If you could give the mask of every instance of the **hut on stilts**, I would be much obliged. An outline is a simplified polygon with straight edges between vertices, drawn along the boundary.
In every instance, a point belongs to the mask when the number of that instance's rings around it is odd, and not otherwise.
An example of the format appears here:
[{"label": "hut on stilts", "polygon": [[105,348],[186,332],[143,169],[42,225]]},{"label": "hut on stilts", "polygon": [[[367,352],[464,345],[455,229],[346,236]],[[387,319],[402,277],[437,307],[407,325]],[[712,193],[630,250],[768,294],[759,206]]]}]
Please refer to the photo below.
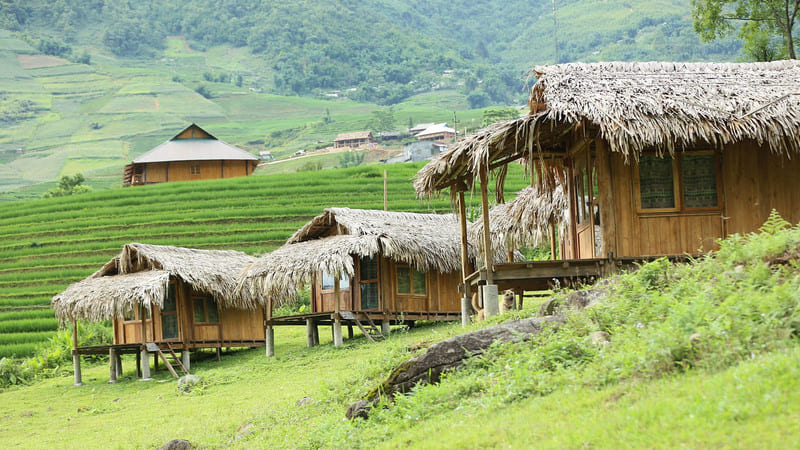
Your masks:
[{"label": "hut on stilts", "polygon": [[[190,368],[189,350],[205,348],[216,349],[218,358],[221,347],[252,347],[264,345],[265,298],[257,292],[253,293],[236,290],[238,277],[256,258],[236,251],[202,250],[168,246],[133,243],[125,245],[120,253],[91,276],[70,286],[52,298],[51,304],[61,322],[73,322],[73,355],[76,384],[81,384],[80,355],[109,353],[110,381],[114,383],[121,372],[121,354],[137,354],[137,374],[144,379],[150,379],[149,355],[153,353],[157,369],[159,357],[174,376],[178,375],[173,365],[186,373]],[[77,325],[78,320],[95,321],[111,320],[113,324],[113,344],[98,346],[78,346]],[[181,353],[181,359],[176,358],[176,351]]]},{"label": "hut on stilts", "polygon": [[523,266],[492,263],[491,252],[486,252],[479,270],[464,277],[465,286],[480,286],[487,297],[496,294],[497,286],[544,283],[553,278],[599,276],[640,261],[661,256],[695,254],[715,249],[718,239],[732,234],[756,231],[774,209],[792,223],[800,222],[800,185],[794,181],[800,169],[800,61],[780,61],[768,63],[578,63],[535,67],[528,114],[523,118],[495,123],[441,153],[418,172],[414,185],[420,196],[433,196],[448,188],[464,224],[464,193],[479,179],[483,208],[482,221],[484,246],[489,249],[488,173],[498,172],[497,196],[502,197],[504,172],[511,161],[527,163],[533,182],[545,193],[562,185],[568,202],[566,227],[559,237],[561,254],[559,262],[530,262]]},{"label": "hut on stilts", "polygon": [[[445,215],[338,208],[329,208],[300,229],[280,248],[260,258],[243,273],[241,284],[243,290],[263,295],[270,300],[267,309],[267,353],[271,355],[271,336],[275,326],[306,325],[308,329],[308,346],[319,343],[318,325],[331,325],[335,346],[343,343],[342,326],[347,326],[351,337],[355,325],[370,339],[379,339],[389,332],[391,324],[412,323],[417,320],[448,321],[469,317],[469,303],[463,305],[457,287],[464,274],[471,272],[477,250],[465,239],[459,240],[459,222],[454,214]],[[311,313],[277,317],[271,315],[274,308],[292,299],[307,286],[311,288]],[[499,263],[506,257],[505,247],[500,247],[494,253]]]}]

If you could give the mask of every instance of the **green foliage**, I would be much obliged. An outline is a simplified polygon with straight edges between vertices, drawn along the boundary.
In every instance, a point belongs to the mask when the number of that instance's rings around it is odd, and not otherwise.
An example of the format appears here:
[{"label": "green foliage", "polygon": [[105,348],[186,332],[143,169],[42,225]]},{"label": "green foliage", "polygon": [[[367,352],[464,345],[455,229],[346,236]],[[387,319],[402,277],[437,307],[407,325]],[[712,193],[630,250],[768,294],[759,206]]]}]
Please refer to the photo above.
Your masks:
[{"label": "green foliage", "polygon": [[513,107],[507,108],[496,107],[494,108],[488,108],[483,111],[482,116],[482,126],[486,126],[502,120],[515,119],[520,116],[520,111]]},{"label": "green foliage", "polygon": [[42,198],[62,197],[91,192],[91,187],[83,185],[85,178],[80,172],[72,176],[65,175],[61,177],[57,188],[50,190],[43,195]]},{"label": "green foliage", "polygon": [[347,151],[340,154],[338,158],[339,162],[338,168],[342,168],[355,167],[362,165],[367,152],[368,151]]},{"label": "green foliage", "polygon": [[368,128],[374,132],[385,131],[394,131],[396,126],[396,121],[393,110],[390,108],[385,110],[376,110],[371,112],[371,117],[367,125]]},{"label": "green foliage", "polygon": [[[792,0],[692,0],[692,17],[695,31],[707,42],[736,32],[745,43],[744,51],[749,58],[759,61],[768,61],[783,56],[795,59],[795,46],[793,42],[794,23],[798,12],[800,12],[800,4]],[[778,37],[779,43],[772,39]]]}]

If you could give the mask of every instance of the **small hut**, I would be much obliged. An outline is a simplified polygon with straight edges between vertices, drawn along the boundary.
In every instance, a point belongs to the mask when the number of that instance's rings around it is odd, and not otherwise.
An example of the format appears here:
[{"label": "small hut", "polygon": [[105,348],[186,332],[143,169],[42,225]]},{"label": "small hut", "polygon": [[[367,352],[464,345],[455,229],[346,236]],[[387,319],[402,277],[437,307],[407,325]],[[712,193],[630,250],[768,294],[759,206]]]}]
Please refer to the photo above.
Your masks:
[{"label": "small hut", "polygon": [[121,253],[88,278],[73,284],[53,298],[51,304],[60,322],[72,321],[75,334],[77,320],[99,321],[113,320],[113,345],[97,347],[78,347],[76,334],[73,351],[76,367],[76,383],[80,383],[79,355],[109,352],[111,359],[111,379],[116,379],[120,353],[141,353],[144,363],[141,371],[143,378],[149,378],[148,354],[155,353],[172,370],[165,353],[173,356],[176,350],[182,353],[179,364],[188,371],[190,350],[204,348],[253,347],[265,344],[263,297],[236,290],[238,275],[257,258],[235,251],[201,250],[168,246],[131,243],[124,246]]},{"label": "small hut", "polygon": [[578,63],[536,67],[527,117],[495,123],[437,156],[418,173],[415,186],[420,196],[433,195],[448,187],[454,199],[463,202],[463,193],[479,178],[482,200],[486,204],[488,172],[497,171],[503,174],[509,162],[522,160],[543,190],[553,190],[561,177],[568,201],[568,224],[561,243],[564,250],[562,268],[534,265],[507,277],[503,267],[485,262],[480,283],[492,286],[496,280],[559,276],[565,273],[595,275],[623,263],[663,256],[702,252],[716,248],[718,239],[732,234],[756,231],[774,208],[792,223],[800,222],[800,184],[793,182],[800,170],[800,61],[780,61],[768,63]]},{"label": "small hut", "polygon": [[[391,324],[420,320],[446,321],[460,319],[464,310],[457,288],[461,279],[470,269],[461,266],[461,254],[475,255],[474,247],[459,239],[459,224],[456,215],[445,215],[338,208],[328,208],[296,232],[284,246],[262,257],[245,272],[242,282],[247,290],[265,295],[273,304],[268,309],[291,299],[306,286],[311,286],[311,313],[307,314],[267,318],[268,327],[284,325],[307,325],[309,329],[309,345],[315,345],[317,324],[333,325],[335,345],[341,345],[341,323],[361,327],[369,336],[377,321],[381,326],[381,334],[387,333]],[[501,259],[504,253],[498,250]]]},{"label": "small hut", "polygon": [[369,146],[374,144],[375,141],[371,131],[365,131],[344,133],[340,133],[334,140],[334,148],[360,148]]},{"label": "small hut", "polygon": [[175,181],[184,181],[231,178],[251,175],[258,165],[260,159],[252,154],[218,139],[195,124],[191,124],[171,139],[135,159],[125,167],[123,177],[123,186],[150,184]]}]

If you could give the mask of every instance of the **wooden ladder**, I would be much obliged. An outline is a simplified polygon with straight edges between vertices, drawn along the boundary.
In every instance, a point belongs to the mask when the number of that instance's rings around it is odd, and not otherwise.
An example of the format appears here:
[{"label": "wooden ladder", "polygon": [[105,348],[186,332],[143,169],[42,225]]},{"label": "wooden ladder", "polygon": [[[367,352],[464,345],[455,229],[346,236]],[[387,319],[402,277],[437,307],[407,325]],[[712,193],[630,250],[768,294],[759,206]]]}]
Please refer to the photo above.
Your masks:
[{"label": "wooden ladder", "polygon": [[[381,332],[381,331],[375,324],[368,314],[364,313],[356,313],[348,311],[340,311],[340,316],[346,320],[352,320],[366,337],[369,341],[374,342],[377,340],[382,340],[386,338]],[[359,314],[364,315],[360,321],[358,316]],[[365,323],[361,323],[363,319]]]},{"label": "wooden ladder", "polygon": [[[169,371],[175,378],[179,378],[177,373],[173,366],[157,344],[153,343],[147,343],[146,348],[149,352],[156,353],[162,360]],[[177,356],[169,343],[166,343],[167,349],[173,361],[180,369],[183,374],[190,374],[183,365],[181,361]]]}]

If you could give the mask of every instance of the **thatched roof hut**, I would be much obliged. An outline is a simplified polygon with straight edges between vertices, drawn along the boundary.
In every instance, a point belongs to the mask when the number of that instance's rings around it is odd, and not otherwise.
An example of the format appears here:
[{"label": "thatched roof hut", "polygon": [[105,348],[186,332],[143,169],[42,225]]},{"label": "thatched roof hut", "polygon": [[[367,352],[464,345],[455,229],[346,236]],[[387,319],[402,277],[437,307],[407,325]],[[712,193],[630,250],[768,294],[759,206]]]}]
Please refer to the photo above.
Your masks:
[{"label": "thatched roof hut", "polygon": [[59,320],[88,320],[95,321],[121,318],[141,304],[150,311],[155,306],[161,309],[170,277],[178,278],[196,291],[213,296],[220,308],[255,309],[265,304],[264,297],[258,293],[241,292],[235,288],[238,275],[257,258],[236,251],[201,250],[168,246],[131,243],[123,247],[122,252],[89,277],[68,287],[65,291],[54,296],[50,302]]},{"label": "thatched roof hut", "polygon": [[[568,202],[562,185],[559,184],[553,191],[542,190],[539,186],[530,186],[519,191],[514,199],[506,203],[495,205],[489,212],[489,220],[493,248],[508,248],[517,249],[524,246],[537,246],[547,241],[550,226],[556,227],[566,222],[568,215]],[[483,225],[482,220],[469,224],[469,231],[470,241],[477,243],[479,252],[483,253]]]},{"label": "thatched roof hut", "polygon": [[461,183],[471,186],[480,168],[494,169],[526,156],[528,162],[546,159],[553,153],[564,153],[568,135],[583,134],[586,139],[603,138],[611,152],[636,160],[645,149],[668,154],[701,143],[717,147],[749,139],[775,153],[794,154],[800,151],[800,61],[778,61],[768,63],[625,63],[619,62],[586,64],[578,63],[535,67],[532,71],[537,80],[531,90],[529,115],[520,119],[495,123],[477,133],[458,142],[436,157],[417,174],[415,187],[419,195],[430,196],[445,188]]},{"label": "thatched roof hut", "polygon": [[[262,257],[247,269],[241,281],[252,292],[263,292],[277,304],[292,299],[296,292],[323,272],[337,277],[354,275],[353,257],[373,257],[379,255],[410,266],[418,270],[448,273],[460,271],[460,259],[461,253],[458,218],[452,214],[444,215],[341,208],[328,208],[320,215],[314,218],[288,239],[286,245]],[[469,245],[472,258],[476,255],[474,247]],[[506,253],[498,252],[501,259]]]}]

